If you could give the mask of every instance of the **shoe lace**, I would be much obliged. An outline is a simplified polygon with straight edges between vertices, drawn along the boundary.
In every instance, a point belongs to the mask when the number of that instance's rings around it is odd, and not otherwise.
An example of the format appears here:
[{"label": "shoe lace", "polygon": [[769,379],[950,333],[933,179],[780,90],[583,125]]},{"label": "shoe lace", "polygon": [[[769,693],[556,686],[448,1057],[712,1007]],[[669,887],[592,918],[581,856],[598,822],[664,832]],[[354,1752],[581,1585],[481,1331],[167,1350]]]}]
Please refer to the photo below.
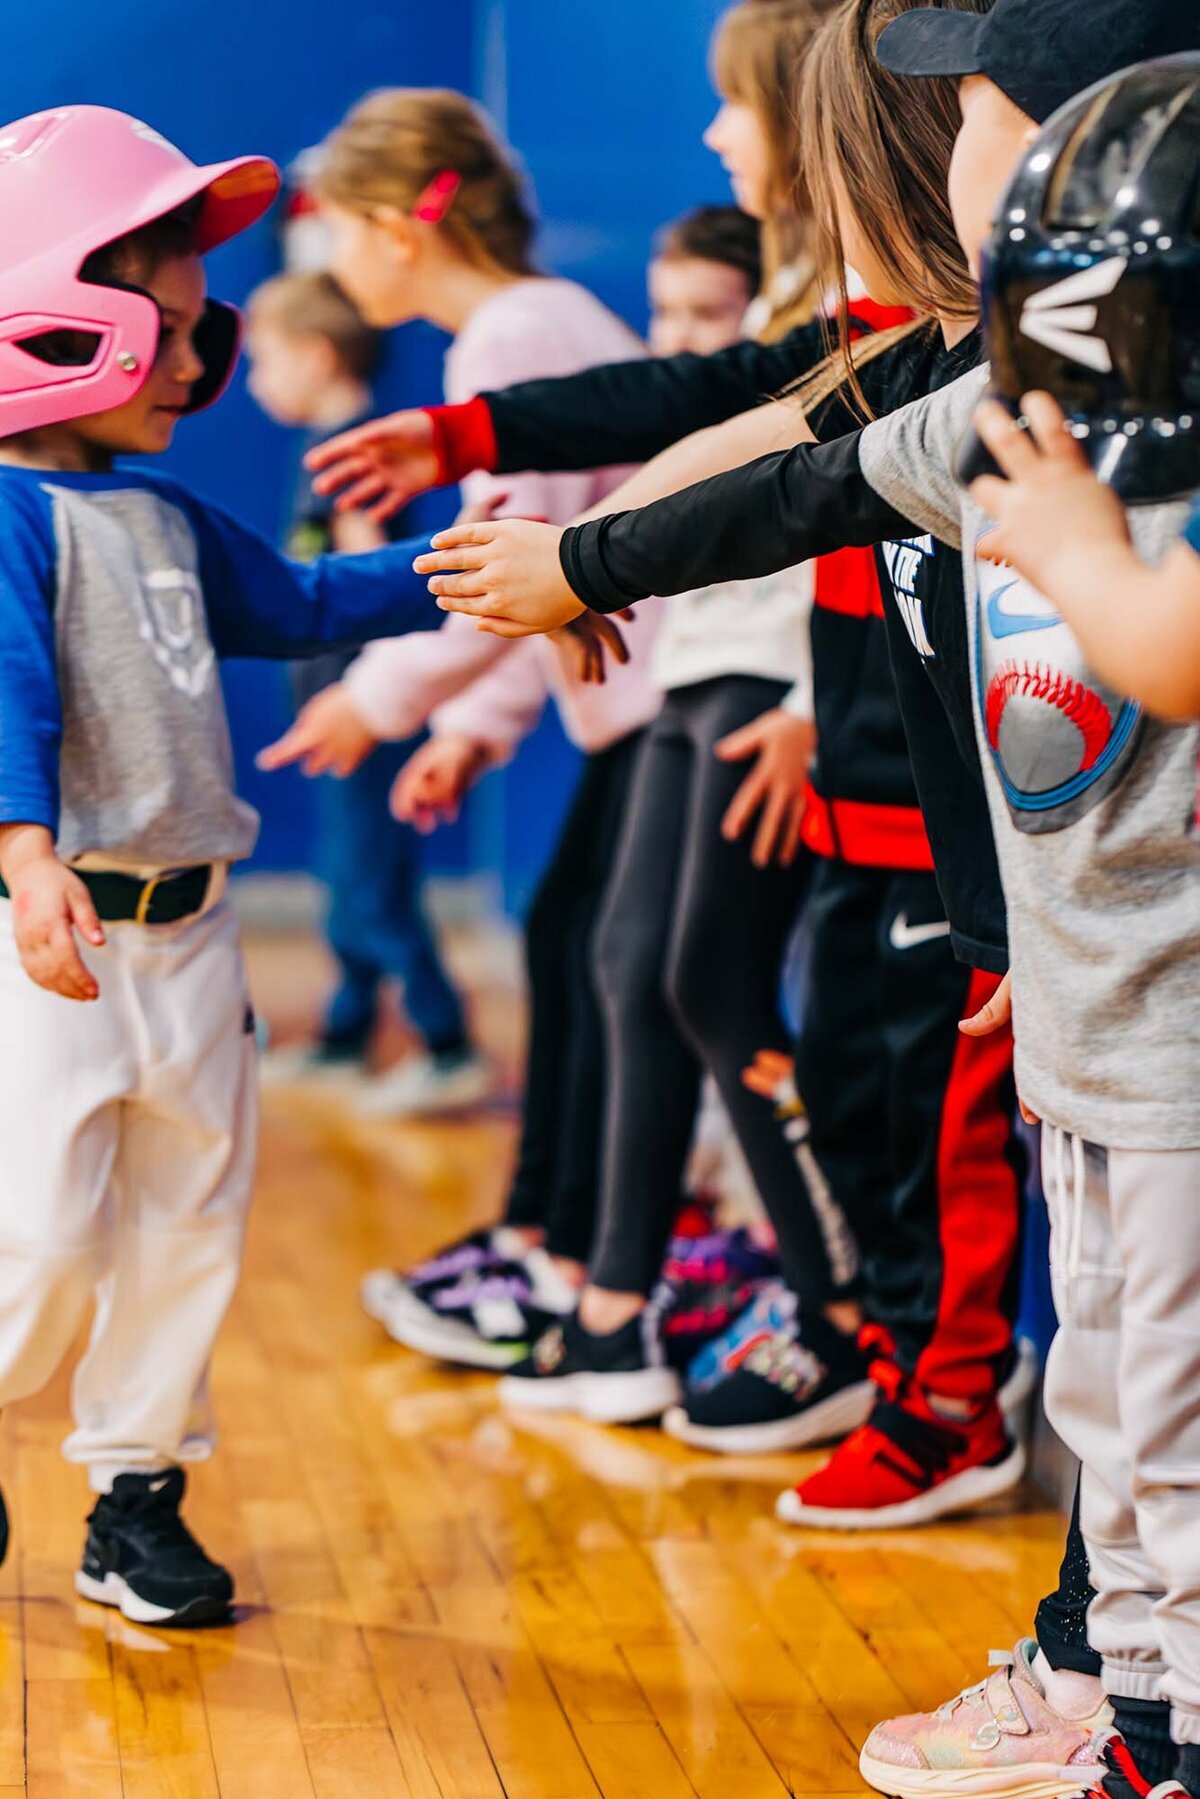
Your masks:
[{"label": "shoe lace", "polygon": [[960,1706],[985,1696],[995,1668],[1012,1668],[1015,1661],[1013,1651],[991,1650],[988,1657],[990,1673],[980,1681],[964,1689],[937,1709],[937,1716],[949,1720]]}]

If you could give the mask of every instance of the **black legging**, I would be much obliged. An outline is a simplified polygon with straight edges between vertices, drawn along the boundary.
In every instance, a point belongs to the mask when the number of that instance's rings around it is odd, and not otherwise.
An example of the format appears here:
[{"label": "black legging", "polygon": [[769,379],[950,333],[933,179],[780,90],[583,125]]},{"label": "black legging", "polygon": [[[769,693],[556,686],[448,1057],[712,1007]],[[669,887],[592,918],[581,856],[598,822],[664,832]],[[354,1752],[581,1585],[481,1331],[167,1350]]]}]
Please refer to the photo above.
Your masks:
[{"label": "black legging", "polygon": [[791,1054],[778,1004],[782,959],[804,890],[804,869],[754,868],[747,840],[729,844],[721,835],[721,819],[747,771],[747,764],[722,764],[713,753],[717,740],[781,703],[786,685],[756,677],[727,676],[670,693],[640,752],[614,874],[596,936],[596,963],[609,1049],[609,1091],[600,1216],[590,1278],[605,1289],[650,1294],[658,1281],[695,1120],[702,1066],[711,1069],[780,1240],[786,1271],[802,1268],[811,1252],[812,1212],[795,1156],[773,1102],[746,1091],[741,1074],[761,1048]]},{"label": "black legging", "polygon": [[547,1248],[554,1254],[585,1262],[591,1249],[597,1208],[601,1126],[604,1109],[605,1049],[592,966],[592,941],[598,915],[613,864],[642,732],[637,732],[587,759],[551,860],[528,911],[525,940],[531,1002],[522,1139],[505,1218],[510,1225],[545,1228]]}]

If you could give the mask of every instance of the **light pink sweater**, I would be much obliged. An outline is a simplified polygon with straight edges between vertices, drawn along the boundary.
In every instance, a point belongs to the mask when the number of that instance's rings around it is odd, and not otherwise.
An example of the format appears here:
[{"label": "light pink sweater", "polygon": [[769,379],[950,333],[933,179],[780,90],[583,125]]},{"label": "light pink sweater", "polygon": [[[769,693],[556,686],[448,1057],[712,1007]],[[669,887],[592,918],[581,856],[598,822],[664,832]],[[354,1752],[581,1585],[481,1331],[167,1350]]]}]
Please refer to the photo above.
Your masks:
[{"label": "light pink sweater", "polygon": [[[432,721],[434,731],[460,733],[489,744],[497,761],[509,755],[537,721],[549,693],[556,699],[568,736],[585,752],[601,750],[648,722],[661,707],[661,692],[650,676],[651,651],[660,620],[658,601],[638,608],[638,620],[626,631],[632,658],[627,666],[611,670],[603,686],[581,684],[562,648],[543,637],[513,642],[481,633],[470,618],[451,613],[440,630],[371,644],[345,677],[352,699],[372,729],[383,738],[404,739]],[[446,356],[445,397],[453,403],[523,380],[567,374],[594,364],[635,358],[646,353],[634,335],[590,293],[571,281],[532,278],[503,289],[473,313]],[[502,515],[535,517],[562,524],[602,499],[626,474],[624,468],[597,471],[499,476],[476,472],[463,483],[463,498],[471,504],[503,495]]]}]

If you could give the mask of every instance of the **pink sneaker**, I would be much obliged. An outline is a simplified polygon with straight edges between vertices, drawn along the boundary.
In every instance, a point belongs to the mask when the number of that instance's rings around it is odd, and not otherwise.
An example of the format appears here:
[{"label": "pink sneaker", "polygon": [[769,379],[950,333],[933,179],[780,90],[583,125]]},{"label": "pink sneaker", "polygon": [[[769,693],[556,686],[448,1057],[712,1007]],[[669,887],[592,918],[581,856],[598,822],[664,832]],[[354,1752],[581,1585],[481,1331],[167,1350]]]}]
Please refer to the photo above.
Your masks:
[{"label": "pink sneaker", "polygon": [[1077,1793],[1103,1768],[1095,1737],[1112,1729],[1112,1708],[1104,1700],[1090,1718],[1066,1719],[1051,1708],[1031,1667],[1038,1644],[1026,1638],[1011,1655],[993,1655],[994,1673],[934,1711],[885,1721],[873,1730],[860,1756],[860,1772],[869,1785],[897,1799],[927,1799],[931,1794],[949,1799],[1058,1799],[1065,1793]]}]

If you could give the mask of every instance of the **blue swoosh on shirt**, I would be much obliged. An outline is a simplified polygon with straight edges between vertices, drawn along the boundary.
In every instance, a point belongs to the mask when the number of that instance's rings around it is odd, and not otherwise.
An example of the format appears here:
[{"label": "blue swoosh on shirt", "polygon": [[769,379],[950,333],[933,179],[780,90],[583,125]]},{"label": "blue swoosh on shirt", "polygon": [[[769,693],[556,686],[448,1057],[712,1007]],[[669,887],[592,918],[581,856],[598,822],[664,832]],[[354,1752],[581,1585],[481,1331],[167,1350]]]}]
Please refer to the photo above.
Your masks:
[{"label": "blue swoosh on shirt", "polygon": [[1002,610],[999,601],[1020,583],[1014,579],[988,596],[987,613],[989,630],[993,638],[1004,638],[1015,634],[1054,628],[1062,622],[1058,615],[1012,613]]}]

